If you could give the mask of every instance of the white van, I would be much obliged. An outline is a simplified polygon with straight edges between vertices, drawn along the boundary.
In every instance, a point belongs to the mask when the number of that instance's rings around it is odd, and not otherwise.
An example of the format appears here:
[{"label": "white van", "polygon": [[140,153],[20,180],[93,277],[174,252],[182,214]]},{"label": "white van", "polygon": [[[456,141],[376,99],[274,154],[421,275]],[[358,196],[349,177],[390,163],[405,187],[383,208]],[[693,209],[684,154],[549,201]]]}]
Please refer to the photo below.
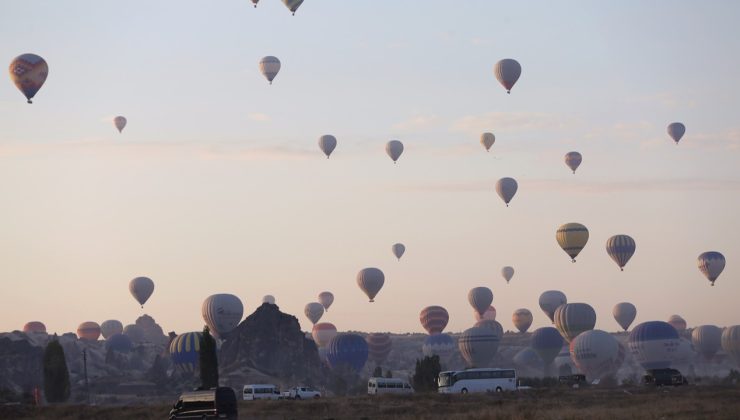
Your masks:
[{"label": "white van", "polygon": [[409,383],[397,378],[382,378],[379,377],[375,378],[370,378],[368,382],[368,394],[372,395],[383,394],[410,394],[414,393],[414,390]]},{"label": "white van", "polygon": [[252,384],[250,385],[245,385],[243,389],[243,400],[277,400],[283,398],[278,387],[274,385],[270,384]]}]

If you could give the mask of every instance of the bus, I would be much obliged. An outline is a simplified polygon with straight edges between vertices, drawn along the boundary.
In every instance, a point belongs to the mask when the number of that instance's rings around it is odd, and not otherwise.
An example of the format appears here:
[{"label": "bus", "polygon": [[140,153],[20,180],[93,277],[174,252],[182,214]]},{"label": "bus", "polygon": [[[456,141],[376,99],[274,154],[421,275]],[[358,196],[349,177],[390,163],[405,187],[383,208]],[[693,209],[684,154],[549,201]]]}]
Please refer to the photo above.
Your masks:
[{"label": "bus", "polygon": [[438,384],[438,393],[460,393],[464,394],[468,393],[485,392],[499,392],[517,389],[517,378],[515,369],[482,368],[478,369],[470,369],[462,371],[447,371],[439,373]]}]

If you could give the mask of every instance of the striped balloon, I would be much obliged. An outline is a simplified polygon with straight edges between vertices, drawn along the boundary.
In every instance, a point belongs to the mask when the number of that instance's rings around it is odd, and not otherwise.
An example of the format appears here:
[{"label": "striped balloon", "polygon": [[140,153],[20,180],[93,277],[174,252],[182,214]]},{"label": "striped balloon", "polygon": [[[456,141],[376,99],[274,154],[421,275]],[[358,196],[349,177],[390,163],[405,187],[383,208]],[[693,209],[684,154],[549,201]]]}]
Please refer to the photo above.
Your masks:
[{"label": "striped balloon", "polygon": [[600,330],[591,330],[584,332],[578,336],[571,342],[569,350],[572,361],[582,373],[586,374],[588,378],[592,380],[615,374],[622,364],[625,357],[625,350],[611,334]]},{"label": "striped balloon", "polygon": [[567,303],[567,299],[564,293],[560,291],[556,290],[550,290],[542,293],[539,298],[539,305],[541,308],[551,320],[554,324],[554,314],[557,308],[562,305]]},{"label": "striped balloon", "polygon": [[615,305],[613,309],[613,315],[615,319],[622,328],[626,331],[632,323],[636,317],[637,312],[636,307],[632,304],[628,302],[622,302]]},{"label": "striped balloon", "polygon": [[322,322],[314,325],[312,329],[312,337],[314,341],[318,347],[325,347],[330,341],[333,337],[337,335],[337,329],[332,323]]},{"label": "striped balloon", "polygon": [[90,341],[97,341],[101,334],[101,328],[96,322],[88,321],[89,322],[84,322],[79,325],[77,330],[77,334],[80,339]]},{"label": "striped balloon", "polygon": [[487,367],[495,355],[498,349],[500,338],[495,331],[489,328],[481,327],[473,327],[463,332],[458,340],[458,347],[461,354],[469,367]]},{"label": "striped balloon", "polygon": [[328,345],[327,360],[330,367],[334,369],[344,366],[348,366],[356,372],[361,371],[365,364],[368,358],[368,345],[364,338],[356,334],[348,333],[343,333],[337,335],[331,339]]},{"label": "striped balloon", "polygon": [[490,305],[483,315],[479,314],[475,309],[473,313],[476,321],[486,320],[490,320],[495,321],[497,313],[495,307]]},{"label": "striped balloon", "polygon": [[723,332],[721,338],[721,346],[724,351],[733,359],[738,367],[740,367],[740,325],[736,325],[734,326],[726,327]]},{"label": "striped balloon", "polygon": [[567,303],[557,308],[554,315],[554,322],[556,327],[566,341],[570,343],[574,339],[580,334],[586,331],[591,330],[595,327],[596,319],[596,314],[594,308],[585,303]]},{"label": "striped balloon", "polygon": [[383,286],[385,278],[383,272],[379,269],[373,267],[362,269],[357,275],[356,280],[359,287],[368,297],[370,302],[374,302],[374,298]]},{"label": "striped balloon", "polygon": [[624,267],[633,255],[635,253],[636,247],[635,241],[630,236],[621,234],[610,237],[607,241],[606,246],[606,250],[609,256],[616,262],[622,272]]},{"label": "striped balloon", "polygon": [[703,325],[693,329],[691,336],[692,342],[696,351],[702,355],[707,360],[711,360],[721,347],[722,329],[713,325]]},{"label": "striped balloon", "polygon": [[521,66],[515,59],[502,59],[495,64],[493,72],[496,78],[499,82],[506,90],[508,95],[521,74]]},{"label": "striped balloon", "polygon": [[573,174],[574,174],[582,162],[582,155],[578,152],[573,151],[569,152],[565,155],[565,162],[567,166],[571,169]]},{"label": "striped balloon", "polygon": [[30,321],[25,324],[22,331],[25,333],[46,333],[46,326],[42,322],[36,321]]},{"label": "striped balloon", "polygon": [[449,315],[446,309],[440,306],[427,306],[420,313],[420,321],[423,328],[431,335],[441,333],[446,326],[449,320]]},{"label": "striped balloon", "polygon": [[667,128],[667,132],[677,145],[685,133],[686,129],[685,125],[679,122],[674,122],[669,124]]},{"label": "striped balloon", "polygon": [[516,193],[518,189],[518,184],[516,180],[508,177],[505,177],[498,180],[495,187],[496,191],[499,196],[505,203],[507,207],[513,198]]},{"label": "striped balloon", "polygon": [[217,337],[222,338],[237,327],[243,315],[243,305],[241,301],[237,296],[230,294],[215,294],[206,298],[201,305],[202,317],[213,335]]},{"label": "striped balloon", "polygon": [[481,134],[480,139],[481,144],[483,145],[486,150],[488,152],[495,142],[495,138],[494,134],[489,132],[484,132],[486,133]]},{"label": "striped balloon", "polygon": [[681,333],[685,331],[687,327],[687,323],[685,319],[684,319],[679,315],[671,315],[667,321],[668,324],[675,328],[677,332]]},{"label": "striped balloon", "polygon": [[501,269],[501,273],[508,284],[513,277],[514,273],[514,268],[509,266],[506,266]]},{"label": "striped balloon", "polygon": [[268,81],[271,86],[274,79],[277,75],[280,70],[281,66],[281,62],[277,57],[271,56],[266,56],[261,59],[259,63],[259,67],[260,71],[263,75]]},{"label": "striped balloon", "polygon": [[384,362],[390,353],[392,348],[392,341],[390,335],[386,333],[371,333],[365,338],[368,346],[368,359],[374,361],[378,365]]},{"label": "striped balloon", "polygon": [[564,340],[556,328],[550,327],[542,327],[533,332],[531,339],[530,347],[536,351],[546,366],[550,365],[558,354],[563,346]]},{"label": "striped balloon", "polygon": [[707,278],[713,287],[716,280],[725,268],[725,258],[721,253],[714,251],[702,253],[698,258],[698,268]]},{"label": "striped balloon", "polygon": [[525,333],[531,325],[533,321],[533,316],[532,312],[525,308],[521,308],[514,311],[512,317],[512,321],[514,325],[521,333]]},{"label": "striped balloon", "polygon": [[638,324],[629,335],[628,342],[629,350],[635,358],[637,362],[641,364],[644,369],[662,369],[670,367],[681,344],[678,333],[675,328],[666,322],[658,321],[651,321]]},{"label": "striped balloon", "polygon": [[504,330],[502,325],[498,322],[494,320],[488,319],[484,319],[477,321],[474,325],[474,327],[488,328],[494,331],[499,338],[499,339],[503,339],[504,334]]},{"label": "striped balloon", "polygon": [[585,246],[588,241],[589,235],[588,229],[584,225],[577,223],[568,223],[558,227],[556,234],[556,240],[561,247],[571,258],[574,263],[576,262],[575,258]]},{"label": "striped balloon", "polygon": [[426,337],[422,346],[422,351],[425,356],[431,356],[436,355],[442,357],[446,357],[452,354],[456,348],[456,344],[450,335],[443,333],[435,334]]},{"label": "striped balloon", "polygon": [[489,288],[485,287],[475,287],[469,291],[468,296],[468,300],[470,304],[480,315],[484,314],[491,304],[493,300],[493,293]]},{"label": "striped balloon", "polygon": [[199,364],[199,354],[202,342],[202,336],[200,332],[190,332],[179,335],[171,341],[169,348],[169,352],[174,365],[178,370],[185,372],[193,372],[197,371]]}]

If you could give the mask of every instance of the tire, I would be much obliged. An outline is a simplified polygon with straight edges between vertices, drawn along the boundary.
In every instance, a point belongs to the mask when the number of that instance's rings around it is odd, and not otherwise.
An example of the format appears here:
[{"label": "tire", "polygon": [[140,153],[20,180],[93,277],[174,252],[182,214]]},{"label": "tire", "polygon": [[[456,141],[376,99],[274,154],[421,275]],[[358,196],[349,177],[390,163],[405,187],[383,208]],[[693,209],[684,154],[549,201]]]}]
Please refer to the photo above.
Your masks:
[{"label": "tire", "polygon": [[468,392],[467,388],[463,388],[461,391],[461,394],[467,394]]},{"label": "tire", "polygon": [[498,393],[504,392],[503,391],[503,389],[501,387],[497,387],[495,391]]}]

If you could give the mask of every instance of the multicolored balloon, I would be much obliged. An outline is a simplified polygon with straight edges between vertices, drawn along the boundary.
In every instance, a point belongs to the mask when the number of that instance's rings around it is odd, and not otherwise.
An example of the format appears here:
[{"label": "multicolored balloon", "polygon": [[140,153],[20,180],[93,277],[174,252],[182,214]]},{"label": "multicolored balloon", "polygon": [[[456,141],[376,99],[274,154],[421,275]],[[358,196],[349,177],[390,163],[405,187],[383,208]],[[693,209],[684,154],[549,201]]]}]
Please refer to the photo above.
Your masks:
[{"label": "multicolored balloon", "polygon": [[390,335],[386,333],[371,333],[365,338],[368,346],[368,359],[374,362],[378,365],[382,364],[386,360],[392,349],[392,341]]},{"label": "multicolored balloon", "polygon": [[88,321],[81,323],[78,327],[77,331],[77,335],[81,340],[92,341],[97,341],[101,334],[101,328],[96,322]]},{"label": "multicolored balloon", "polygon": [[322,322],[314,325],[312,329],[312,337],[314,341],[318,347],[323,347],[327,346],[331,339],[337,335],[337,330],[333,323]]},{"label": "multicolored balloon", "polygon": [[711,283],[713,287],[715,282],[724,269],[726,261],[724,256],[720,253],[715,251],[703,252],[699,257],[697,262],[699,269]]},{"label": "multicolored balloon", "polygon": [[617,263],[621,271],[624,271],[624,267],[634,254],[636,249],[636,245],[634,239],[627,235],[620,234],[611,237],[607,240],[606,247],[607,254]]},{"label": "multicolored balloon", "polygon": [[567,223],[559,227],[556,232],[556,239],[561,248],[570,256],[573,263],[576,262],[575,258],[582,250],[588,241],[589,235],[588,229],[584,225],[577,223]]},{"label": "multicolored balloon", "polygon": [[501,337],[492,329],[483,327],[474,327],[464,331],[458,339],[458,348],[468,367],[487,367],[497,352]]},{"label": "multicolored balloon", "polygon": [[365,364],[368,358],[368,345],[364,338],[356,334],[348,333],[341,333],[332,338],[327,346],[327,360],[329,365],[332,369],[336,369],[342,366],[348,366],[356,372],[361,371]]},{"label": "multicolored balloon", "polygon": [[625,330],[626,332],[636,317],[637,312],[636,307],[632,304],[628,302],[622,302],[615,305],[613,309],[613,314],[614,318],[621,327]]},{"label": "multicolored balloon", "polygon": [[490,320],[495,321],[497,313],[495,307],[490,305],[482,315],[476,310],[474,310],[473,314],[476,321],[477,322],[483,320]]},{"label": "multicolored balloon", "polygon": [[687,327],[687,323],[684,318],[683,318],[679,315],[671,315],[667,321],[667,323],[674,327],[677,332],[681,333],[685,331]]},{"label": "multicolored balloon", "polygon": [[202,304],[202,316],[211,333],[217,337],[222,338],[237,327],[242,318],[244,312],[242,302],[237,296],[230,294],[214,294],[205,299]]},{"label": "multicolored balloon", "polygon": [[436,355],[442,357],[448,357],[453,353],[456,347],[456,344],[453,338],[449,335],[444,333],[434,334],[426,337],[422,346],[422,351],[425,356],[431,356]]},{"label": "multicolored balloon", "polygon": [[531,311],[524,308],[519,309],[515,310],[512,316],[512,321],[514,325],[521,333],[525,333],[531,325],[533,321],[533,315]]},{"label": "multicolored balloon", "polygon": [[571,169],[573,174],[575,174],[577,169],[582,162],[582,156],[579,152],[574,151],[568,152],[565,156],[565,162],[567,166]]},{"label": "multicolored balloon", "polygon": [[40,56],[33,54],[22,54],[11,61],[9,68],[9,73],[11,79],[15,85],[23,94],[27,98],[27,102],[31,104],[33,98],[43,85],[48,75],[49,70],[46,61]]},{"label": "multicolored balloon", "polygon": [[680,345],[680,339],[678,333],[675,328],[666,322],[658,321],[650,321],[639,324],[635,327],[629,335],[628,342],[629,349],[637,361],[645,369],[660,369],[669,368],[673,362],[677,350]]},{"label": "multicolored balloon", "polygon": [[439,334],[444,330],[449,320],[449,315],[447,310],[440,306],[427,306],[420,313],[420,321],[422,326],[430,335]]},{"label": "multicolored balloon", "polygon": [[374,302],[375,297],[384,284],[385,278],[383,272],[379,269],[371,267],[362,269],[357,275],[357,283],[360,288],[368,297],[370,302]]},{"label": "multicolored balloon", "polygon": [[515,59],[502,59],[495,64],[493,72],[496,78],[499,82],[506,90],[508,95],[509,94],[514,85],[518,80],[521,74],[521,66]]},{"label": "multicolored balloon", "polygon": [[179,335],[171,341],[169,348],[169,352],[173,363],[177,369],[183,372],[192,373],[198,371],[199,365],[199,356],[202,343],[202,334],[199,332],[190,332]]},{"label": "multicolored balloon", "polygon": [[578,335],[586,331],[591,330],[595,327],[596,319],[596,314],[594,308],[585,303],[568,303],[558,307],[554,314],[554,322],[556,327],[563,337],[568,343],[572,342]]},{"label": "multicolored balloon", "polygon": [[621,366],[624,361],[626,352],[623,346],[609,333],[599,330],[590,330],[582,333],[573,339],[570,345],[570,355],[574,364],[591,380],[600,379],[606,376],[615,374]]},{"label": "multicolored balloon", "polygon": [[47,332],[46,327],[42,322],[36,321],[31,321],[24,324],[22,331],[27,334],[30,333],[45,333]]},{"label": "multicolored balloon", "polygon": [[259,63],[259,67],[260,71],[264,77],[268,80],[270,86],[277,75],[280,70],[281,66],[281,62],[277,57],[271,56],[266,56],[261,59]]}]

